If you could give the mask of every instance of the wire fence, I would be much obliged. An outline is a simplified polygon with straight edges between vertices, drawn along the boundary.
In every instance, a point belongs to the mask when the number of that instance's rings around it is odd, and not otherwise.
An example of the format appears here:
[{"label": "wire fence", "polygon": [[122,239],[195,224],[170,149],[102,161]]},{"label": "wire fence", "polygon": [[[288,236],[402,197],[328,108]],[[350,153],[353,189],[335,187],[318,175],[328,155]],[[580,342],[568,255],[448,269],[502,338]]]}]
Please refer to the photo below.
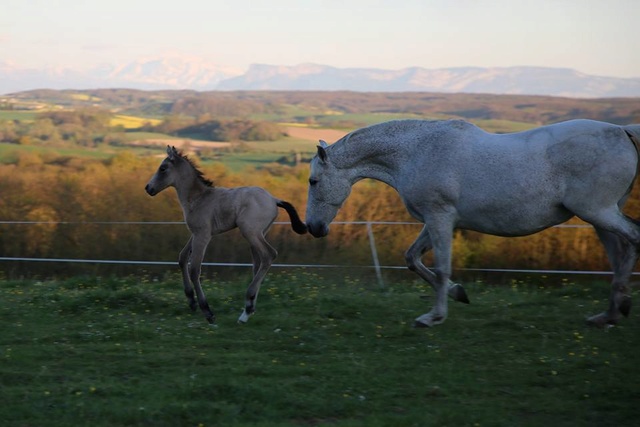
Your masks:
[{"label": "wire fence", "polygon": [[[407,269],[406,265],[382,265],[379,260],[375,238],[372,225],[394,226],[399,225],[422,225],[418,222],[406,221],[337,221],[332,223],[336,225],[360,225],[366,227],[371,255],[371,264],[358,266],[343,264],[301,263],[273,263],[272,268],[310,268],[327,269],[346,268],[373,269],[380,286],[384,286],[382,270],[390,270]],[[0,262],[68,263],[83,264],[142,265],[149,266],[176,265],[177,261],[131,260],[74,258],[58,258],[14,257],[0,256]],[[5,225],[105,225],[109,226],[128,225],[152,226],[165,225],[185,225],[184,221],[10,221],[0,220],[0,224]],[[549,269],[518,269],[496,268],[459,268],[455,271],[498,273],[508,273],[581,275],[612,275],[610,271],[559,270]],[[203,262],[203,266],[228,267],[252,267],[252,263],[218,262]],[[562,224],[554,226],[554,228],[593,228],[588,224]],[[276,225],[289,225],[289,222],[275,221]],[[633,274],[639,275],[640,271]]]}]

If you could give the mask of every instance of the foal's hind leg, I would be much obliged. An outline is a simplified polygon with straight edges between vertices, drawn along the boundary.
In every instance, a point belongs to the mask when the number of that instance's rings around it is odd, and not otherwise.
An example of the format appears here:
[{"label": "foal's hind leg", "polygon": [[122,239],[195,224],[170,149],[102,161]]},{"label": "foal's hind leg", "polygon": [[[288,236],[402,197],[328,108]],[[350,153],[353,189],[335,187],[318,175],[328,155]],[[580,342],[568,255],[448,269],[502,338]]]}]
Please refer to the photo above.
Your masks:
[{"label": "foal's hind leg", "polygon": [[179,264],[181,271],[183,281],[184,291],[186,296],[188,300],[189,305],[192,311],[195,311],[197,307],[194,291],[190,281],[188,269],[189,267],[189,261],[191,254],[191,246],[193,237],[190,237],[188,242],[182,250],[179,255]]},{"label": "foal's hind leg", "polygon": [[601,327],[616,324],[619,320],[621,315],[628,316],[631,308],[631,300],[630,291],[628,283],[638,259],[639,255],[638,249],[626,239],[618,235],[600,228],[596,227],[596,231],[605,248],[610,263],[614,274],[612,281],[611,290],[608,309],[604,312],[590,317],[587,320],[590,324]]},{"label": "foal's hind leg", "polygon": [[253,278],[246,292],[245,303],[245,307],[238,320],[239,323],[246,323],[250,315],[254,313],[260,287],[263,280],[270,267],[277,256],[277,252],[266,240],[264,236],[261,234],[251,236],[245,235],[251,246],[251,250],[253,261]]}]

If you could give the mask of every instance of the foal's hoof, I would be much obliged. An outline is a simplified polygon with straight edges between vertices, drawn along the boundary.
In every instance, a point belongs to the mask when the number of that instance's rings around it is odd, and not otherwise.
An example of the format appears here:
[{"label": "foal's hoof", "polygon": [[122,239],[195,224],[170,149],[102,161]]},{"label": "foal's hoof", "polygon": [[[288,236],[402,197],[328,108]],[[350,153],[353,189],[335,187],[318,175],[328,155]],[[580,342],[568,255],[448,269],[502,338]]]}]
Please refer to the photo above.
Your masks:
[{"label": "foal's hoof", "polygon": [[614,326],[618,323],[618,319],[611,317],[608,313],[604,312],[587,318],[586,321],[589,326],[601,328],[610,327]]},{"label": "foal's hoof", "polygon": [[215,315],[210,315],[212,316],[208,316],[206,319],[209,324],[213,326],[215,323],[215,319],[216,321]]},{"label": "foal's hoof", "polygon": [[619,304],[619,311],[626,317],[628,317],[630,313],[632,303],[631,301],[631,297],[625,294]]},{"label": "foal's hoof", "polygon": [[239,318],[238,319],[238,323],[241,324],[246,324],[249,319],[249,314],[247,314],[246,310],[243,310],[243,311]]}]

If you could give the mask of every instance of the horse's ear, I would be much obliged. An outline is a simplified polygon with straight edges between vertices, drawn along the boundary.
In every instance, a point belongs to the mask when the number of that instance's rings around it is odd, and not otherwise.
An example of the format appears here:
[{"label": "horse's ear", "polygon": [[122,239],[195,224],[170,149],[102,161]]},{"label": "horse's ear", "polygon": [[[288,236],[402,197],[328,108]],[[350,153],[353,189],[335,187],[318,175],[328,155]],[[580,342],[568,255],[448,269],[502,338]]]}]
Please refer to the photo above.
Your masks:
[{"label": "horse's ear", "polygon": [[328,146],[327,142],[321,139],[319,141],[319,146],[321,146],[323,148],[327,148]]},{"label": "horse's ear", "polygon": [[320,159],[323,163],[326,163],[327,159],[327,154],[325,149],[326,148],[321,145],[318,145],[317,148],[317,154]]}]

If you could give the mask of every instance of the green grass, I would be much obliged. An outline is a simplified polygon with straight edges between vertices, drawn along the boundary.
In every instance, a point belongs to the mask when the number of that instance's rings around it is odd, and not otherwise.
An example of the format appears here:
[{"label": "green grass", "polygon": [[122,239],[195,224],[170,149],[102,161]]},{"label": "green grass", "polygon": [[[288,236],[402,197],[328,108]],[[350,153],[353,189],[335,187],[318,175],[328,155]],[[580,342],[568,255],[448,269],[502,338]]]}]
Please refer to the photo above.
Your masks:
[{"label": "green grass", "polygon": [[4,110],[3,110],[0,110],[0,121],[5,120],[31,121],[35,120],[38,114],[37,112],[29,111]]},{"label": "green grass", "polygon": [[248,276],[205,281],[205,289],[218,318],[218,328],[210,328],[199,313],[189,313],[177,278],[162,283],[136,278],[119,279],[77,278],[64,281],[0,281],[0,315],[4,322],[0,334],[0,381],[3,399],[0,417],[6,425],[177,426],[297,426],[320,425],[345,426],[564,426],[635,425],[638,415],[633,403],[640,398],[638,358],[640,324],[635,315],[609,330],[590,329],[583,323],[584,316],[601,310],[606,304],[607,286],[566,284],[555,287],[466,285],[472,305],[451,304],[448,322],[431,330],[411,328],[412,319],[429,308],[420,296],[431,292],[420,282],[397,283],[382,290],[367,279],[321,277],[307,270],[271,271],[261,293],[257,312],[246,325],[236,325]]},{"label": "green grass", "polygon": [[134,131],[130,132],[125,132],[126,140],[131,141],[141,140],[154,139],[180,139],[180,138],[165,134],[161,133],[151,132],[143,132]]}]

